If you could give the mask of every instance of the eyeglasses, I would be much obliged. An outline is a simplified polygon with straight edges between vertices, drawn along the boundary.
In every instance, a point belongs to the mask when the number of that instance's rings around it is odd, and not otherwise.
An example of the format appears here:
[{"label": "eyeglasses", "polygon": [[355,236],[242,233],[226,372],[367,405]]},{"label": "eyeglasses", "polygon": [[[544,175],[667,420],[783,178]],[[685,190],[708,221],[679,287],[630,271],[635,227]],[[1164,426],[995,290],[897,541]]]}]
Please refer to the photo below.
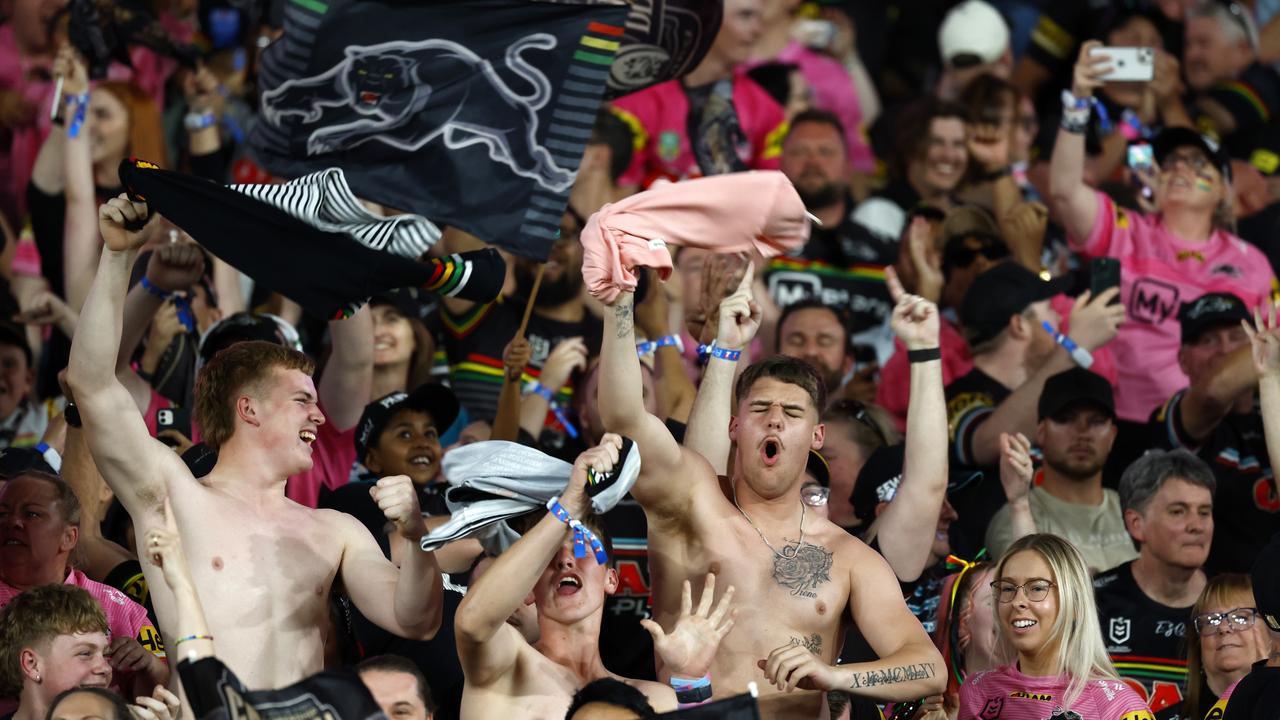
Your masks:
[{"label": "eyeglasses", "polygon": [[1210,161],[1201,154],[1180,153],[1174,152],[1166,156],[1161,166],[1162,171],[1170,171],[1179,163],[1185,164],[1191,170],[1197,174],[1203,174],[1206,169],[1211,166]]},{"label": "eyeglasses", "polygon": [[1224,613],[1209,613],[1196,616],[1193,621],[1194,626],[1198,634],[1202,636],[1210,636],[1215,635],[1228,628],[1234,631],[1239,631],[1250,627],[1254,624],[1257,614],[1256,608],[1237,608]]},{"label": "eyeglasses", "polygon": [[1055,586],[1055,583],[1041,579],[1029,581],[1021,585],[1015,585],[1011,583],[1000,581],[992,582],[990,586],[995,596],[1000,603],[1007,604],[1014,601],[1019,590],[1023,590],[1029,602],[1040,602],[1046,598],[1051,588]]},{"label": "eyeglasses", "polygon": [[809,485],[801,488],[801,498],[804,503],[812,507],[818,507],[826,505],[829,501],[830,488],[819,485]]}]

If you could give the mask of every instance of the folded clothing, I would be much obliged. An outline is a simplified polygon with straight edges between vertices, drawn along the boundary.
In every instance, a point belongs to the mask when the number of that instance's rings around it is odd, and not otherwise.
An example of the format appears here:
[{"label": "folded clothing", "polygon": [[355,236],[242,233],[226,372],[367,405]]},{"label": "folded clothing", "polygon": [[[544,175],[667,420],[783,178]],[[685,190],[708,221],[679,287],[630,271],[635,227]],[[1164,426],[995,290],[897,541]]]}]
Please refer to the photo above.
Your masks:
[{"label": "folded clothing", "polygon": [[637,279],[634,267],[654,267],[664,281],[671,275],[672,261],[667,245],[698,247],[725,253],[758,250],[766,259],[803,246],[809,238],[810,228],[804,204],[788,178],[779,171],[754,171],[720,175],[658,186],[601,208],[589,218],[580,235],[584,253],[583,273],[589,292],[603,302],[612,303],[621,291],[635,291]]}]

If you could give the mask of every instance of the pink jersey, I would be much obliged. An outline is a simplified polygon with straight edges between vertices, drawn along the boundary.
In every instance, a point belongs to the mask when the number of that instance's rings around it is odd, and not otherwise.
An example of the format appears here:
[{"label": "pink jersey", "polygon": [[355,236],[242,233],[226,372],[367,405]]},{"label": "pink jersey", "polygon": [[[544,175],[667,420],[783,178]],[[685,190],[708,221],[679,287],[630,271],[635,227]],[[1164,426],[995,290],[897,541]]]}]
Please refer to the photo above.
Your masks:
[{"label": "pink jersey", "polygon": [[1123,420],[1146,423],[1151,411],[1189,383],[1176,361],[1180,343],[1179,307],[1209,292],[1230,292],[1241,298],[1251,309],[1267,301],[1274,287],[1274,274],[1265,255],[1253,245],[1225,231],[1215,231],[1207,242],[1189,242],[1165,230],[1159,215],[1147,215],[1119,208],[1105,195],[1098,192],[1098,215],[1088,239],[1072,238],[1073,247],[1087,257],[1109,256],[1119,260],[1121,267],[1121,299],[1126,309],[1126,318],[1112,347],[1120,374],[1116,395],[1117,415]]},{"label": "pink jersey", "polygon": [[[688,136],[689,100],[679,80],[672,80],[623,97],[613,102],[613,111],[629,125],[634,137],[634,153],[630,164],[619,180],[619,184],[646,187],[659,177],[675,180],[702,176]],[[781,146],[787,127],[782,107],[760,86],[740,72],[734,76],[732,98],[740,126],[750,144],[749,157],[742,158],[751,169],[778,169]]]},{"label": "pink jersey", "polygon": [[970,675],[960,689],[959,720],[1154,720],[1154,716],[1139,696],[1123,682],[1117,679],[1089,681],[1080,697],[1065,709],[1061,703],[1070,681],[1066,676],[1036,677],[1023,675],[1012,666],[1002,666],[994,669]]},{"label": "pink jersey", "polygon": [[844,130],[851,169],[857,172],[871,173],[876,171],[876,159],[866,135],[860,104],[853,81],[843,64],[829,56],[809,48],[793,40],[775,59],[779,62],[796,65],[812,91],[814,107],[832,112],[839,118]]}]

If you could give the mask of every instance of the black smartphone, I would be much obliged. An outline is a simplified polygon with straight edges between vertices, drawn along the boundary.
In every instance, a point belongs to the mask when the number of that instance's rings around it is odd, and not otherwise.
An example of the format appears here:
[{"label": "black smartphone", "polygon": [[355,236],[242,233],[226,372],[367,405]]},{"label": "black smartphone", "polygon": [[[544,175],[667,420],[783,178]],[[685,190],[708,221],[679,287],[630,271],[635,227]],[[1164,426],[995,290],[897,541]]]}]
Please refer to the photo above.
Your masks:
[{"label": "black smartphone", "polygon": [[[1109,257],[1100,257],[1092,259],[1090,269],[1090,292],[1092,297],[1096,297],[1105,290],[1120,286],[1121,273],[1119,260]],[[1118,294],[1111,304],[1119,303]]]},{"label": "black smartphone", "polygon": [[156,411],[156,421],[157,439],[171,447],[177,444],[169,438],[158,435],[163,431],[168,430],[176,430],[189,439],[192,435],[190,410],[182,408],[163,408]]}]

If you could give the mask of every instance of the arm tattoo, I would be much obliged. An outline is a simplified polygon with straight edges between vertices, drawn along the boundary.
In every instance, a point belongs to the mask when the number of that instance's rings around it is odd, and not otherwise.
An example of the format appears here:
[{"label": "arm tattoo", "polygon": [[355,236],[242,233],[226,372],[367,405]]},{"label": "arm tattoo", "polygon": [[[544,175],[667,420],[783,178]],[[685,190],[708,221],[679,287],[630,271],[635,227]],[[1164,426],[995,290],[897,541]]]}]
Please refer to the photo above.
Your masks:
[{"label": "arm tattoo", "polygon": [[626,339],[633,331],[633,323],[632,308],[630,305],[618,304],[615,308],[615,318],[617,326],[616,331],[616,337],[619,339]]},{"label": "arm tattoo", "polygon": [[809,650],[813,654],[817,655],[821,653],[823,643],[821,636],[817,633],[812,634],[803,638],[792,636],[791,639],[792,644],[802,646]]},{"label": "arm tattoo", "polygon": [[815,591],[822,584],[829,581],[832,564],[832,552],[823,547],[808,543],[792,542],[786,546],[779,552],[775,552],[773,578],[780,585],[791,590],[793,596],[817,599],[818,595]]},{"label": "arm tattoo", "polygon": [[931,678],[936,676],[935,664],[931,663],[919,663],[915,664],[853,673],[853,678],[850,684],[850,689],[856,689],[869,688],[881,685],[906,682]]}]

